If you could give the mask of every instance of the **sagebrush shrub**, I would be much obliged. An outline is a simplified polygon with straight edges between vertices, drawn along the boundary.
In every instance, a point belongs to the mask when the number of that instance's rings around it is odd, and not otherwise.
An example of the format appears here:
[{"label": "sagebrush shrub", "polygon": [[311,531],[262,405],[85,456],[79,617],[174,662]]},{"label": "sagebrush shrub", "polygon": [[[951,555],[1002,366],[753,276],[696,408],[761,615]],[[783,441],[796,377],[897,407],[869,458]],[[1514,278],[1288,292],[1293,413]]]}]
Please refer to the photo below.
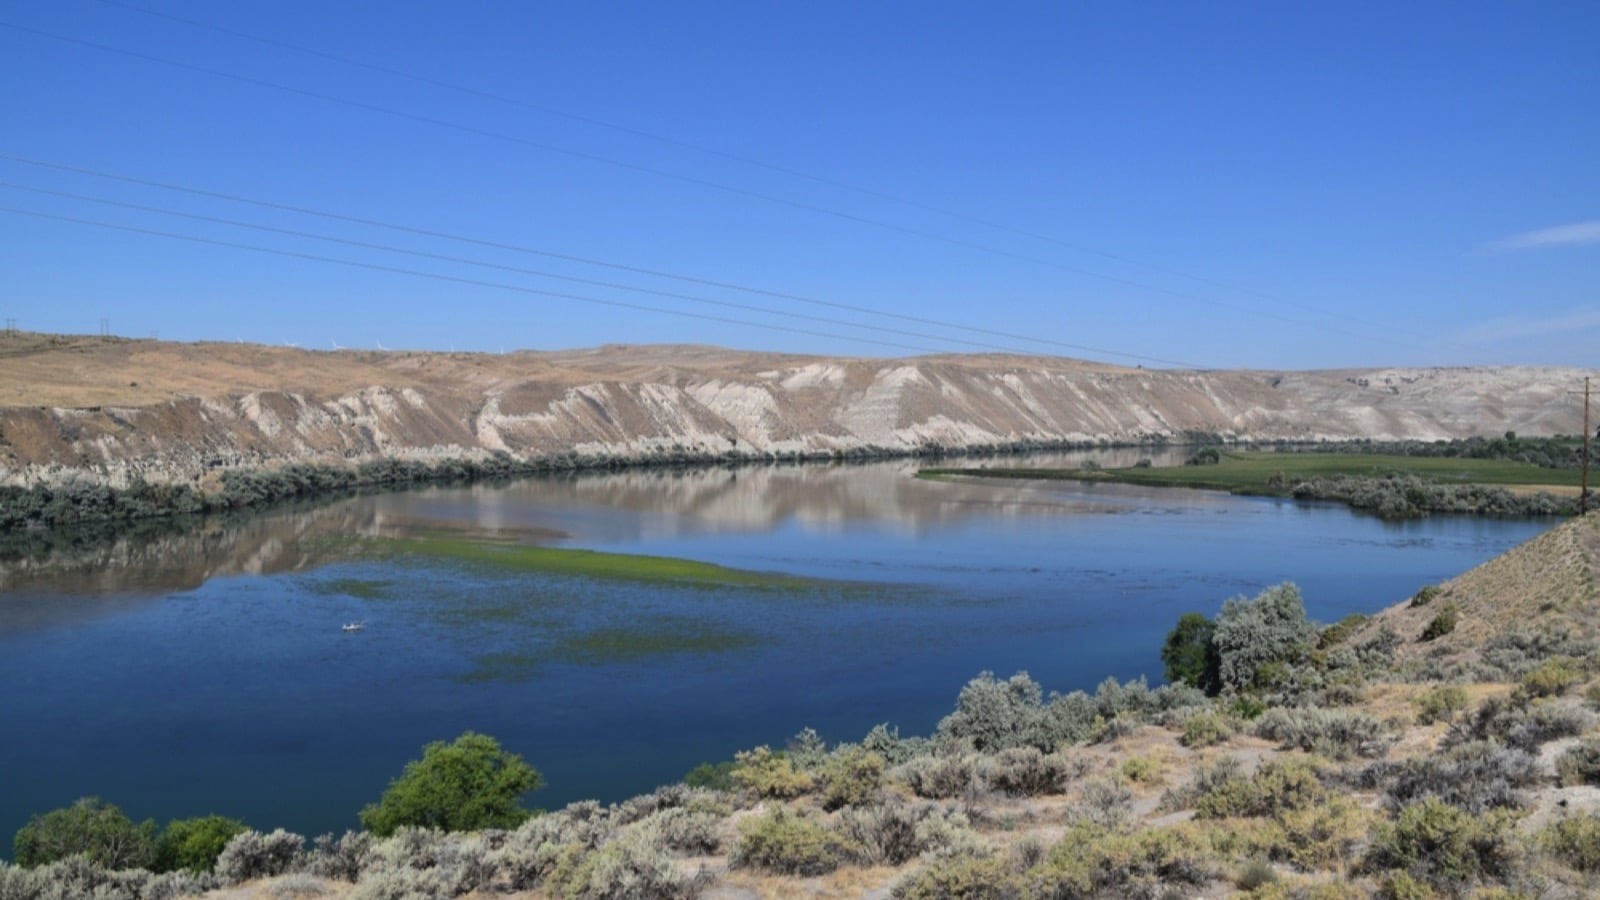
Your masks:
[{"label": "sagebrush shrub", "polygon": [[1081,823],[1070,828],[1065,836],[1047,852],[1044,860],[1023,875],[1028,896],[1075,897],[1154,895],[1158,886],[1186,885],[1199,888],[1216,877],[1219,867],[1206,846],[1187,828],[1148,828],[1129,833],[1106,830]]},{"label": "sagebrush shrub", "polygon": [[1234,730],[1232,723],[1223,716],[1215,712],[1207,711],[1191,716],[1185,721],[1180,741],[1184,746],[1193,748],[1214,746],[1223,742],[1232,737]]},{"label": "sagebrush shrub", "polygon": [[1565,750],[1555,761],[1556,771],[1563,785],[1600,785],[1600,738],[1590,738]]},{"label": "sagebrush shrub", "polygon": [[1020,895],[1021,879],[1004,857],[963,853],[939,855],[894,885],[891,895],[895,900],[1012,900]]},{"label": "sagebrush shrub", "polygon": [[658,822],[645,820],[627,829],[596,849],[567,854],[552,871],[547,883],[551,894],[582,900],[679,900],[697,895],[709,877],[704,871],[689,872],[680,868],[667,846]]},{"label": "sagebrush shrub", "polygon": [[964,796],[974,784],[978,757],[969,755],[943,754],[941,755],[916,757],[903,764],[892,773],[895,778],[905,784],[919,797],[926,799],[950,799]]},{"label": "sagebrush shrub", "polygon": [[243,832],[233,837],[219,854],[214,870],[226,883],[235,884],[245,881],[282,874],[293,868],[305,844],[304,836],[277,829],[267,835],[254,830]]},{"label": "sagebrush shrub", "polygon": [[813,876],[832,872],[860,853],[860,849],[816,818],[779,807],[766,814],[746,820],[739,826],[739,838],[732,853],[731,862],[734,866],[759,868],[779,874]]},{"label": "sagebrush shrub", "polygon": [[1456,746],[1444,752],[1410,759],[1401,764],[1386,794],[1390,808],[1399,809],[1431,797],[1476,815],[1495,809],[1519,809],[1529,801],[1523,790],[1536,785],[1540,778],[1537,760],[1527,752],[1490,741],[1479,741]]},{"label": "sagebrush shrub", "polygon": [[830,755],[816,768],[816,777],[821,784],[820,797],[824,809],[831,811],[847,806],[857,806],[866,803],[876,796],[881,786],[885,765],[883,758],[872,752],[858,746],[841,749]]},{"label": "sagebrush shrub", "polygon": [[1386,748],[1388,738],[1384,728],[1373,716],[1364,712],[1341,709],[1297,708],[1272,708],[1258,719],[1254,729],[1257,736],[1281,742],[1286,749],[1299,749],[1342,761],[1356,755],[1379,756]]},{"label": "sagebrush shrub", "polygon": [[1300,592],[1294,584],[1286,582],[1265,590],[1252,599],[1238,597],[1227,600],[1217,617],[1212,635],[1220,688],[1236,692],[1264,688],[1282,676],[1270,667],[1278,663],[1287,670],[1306,662],[1319,637],[1317,628],[1307,618]]},{"label": "sagebrush shrub", "polygon": [[1067,758],[1059,753],[1045,754],[1032,747],[1020,747],[1005,750],[981,760],[978,766],[978,775],[989,788],[1010,796],[1036,796],[1062,793],[1069,782],[1083,774],[1087,763]]},{"label": "sagebrush shrub", "polygon": [[370,832],[346,832],[336,839],[332,834],[319,835],[313,842],[313,848],[306,867],[312,873],[319,876],[351,883],[358,881],[362,872],[370,862],[374,840]]},{"label": "sagebrush shrub", "polygon": [[1543,662],[1523,676],[1521,688],[1536,697],[1546,697],[1558,695],[1583,679],[1584,675],[1577,662],[1569,657],[1553,657]]},{"label": "sagebrush shrub", "polygon": [[1577,815],[1554,822],[1542,829],[1537,836],[1538,845],[1545,852],[1569,867],[1588,874],[1600,872],[1600,816],[1591,813],[1584,815]]},{"label": "sagebrush shrub", "polygon": [[1132,813],[1132,792],[1120,779],[1112,777],[1090,779],[1084,783],[1076,804],[1068,809],[1069,821],[1082,823],[1101,828],[1113,828],[1125,823]]},{"label": "sagebrush shrub", "polygon": [[1454,744],[1476,740],[1496,740],[1531,753],[1550,740],[1582,734],[1593,724],[1594,715],[1581,708],[1550,703],[1533,703],[1527,694],[1516,692],[1509,696],[1487,698],[1465,721],[1457,721],[1446,736],[1446,744]]},{"label": "sagebrush shrub", "polygon": [[939,722],[938,730],[941,735],[967,741],[979,752],[992,752],[1012,747],[1038,744],[1041,737],[1040,714],[1043,701],[1043,689],[1024,672],[1020,672],[1001,682],[987,670],[967,683],[958,696],[956,709]]},{"label": "sagebrush shrub", "polygon": [[1467,706],[1468,698],[1465,690],[1458,686],[1444,685],[1435,688],[1418,699],[1418,723],[1429,724],[1439,721],[1448,721]]},{"label": "sagebrush shrub", "polygon": [[773,753],[768,746],[759,746],[752,750],[736,753],[735,765],[730,774],[734,782],[757,797],[777,799],[789,799],[811,792],[815,787],[815,779],[809,774],[797,770],[793,762],[785,755]]},{"label": "sagebrush shrub", "polygon": [[1479,878],[1502,878],[1513,873],[1520,863],[1520,848],[1513,829],[1514,818],[1504,810],[1476,816],[1433,796],[1401,809],[1395,821],[1378,826],[1364,861],[1370,871],[1401,870],[1440,889],[1453,892]]}]

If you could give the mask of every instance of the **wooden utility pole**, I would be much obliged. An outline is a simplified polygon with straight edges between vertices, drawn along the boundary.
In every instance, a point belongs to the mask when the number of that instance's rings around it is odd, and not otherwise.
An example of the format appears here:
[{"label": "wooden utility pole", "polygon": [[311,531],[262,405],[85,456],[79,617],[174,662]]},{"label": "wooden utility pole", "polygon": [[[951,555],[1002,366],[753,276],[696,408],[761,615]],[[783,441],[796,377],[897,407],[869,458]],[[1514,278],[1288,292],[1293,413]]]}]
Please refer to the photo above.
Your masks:
[{"label": "wooden utility pole", "polygon": [[1590,399],[1590,378],[1586,376],[1584,392],[1584,429],[1583,436],[1581,490],[1579,509],[1580,516],[1586,515],[1588,494],[1591,432],[1589,415]]}]

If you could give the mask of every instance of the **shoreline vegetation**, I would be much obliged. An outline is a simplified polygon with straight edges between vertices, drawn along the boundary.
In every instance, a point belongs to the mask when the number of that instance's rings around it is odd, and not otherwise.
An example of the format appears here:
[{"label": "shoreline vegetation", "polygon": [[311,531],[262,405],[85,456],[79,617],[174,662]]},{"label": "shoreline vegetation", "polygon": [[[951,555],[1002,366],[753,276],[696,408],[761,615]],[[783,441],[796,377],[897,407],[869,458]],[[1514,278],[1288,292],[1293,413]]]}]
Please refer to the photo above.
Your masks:
[{"label": "shoreline vegetation", "polygon": [[16,837],[16,865],[0,863],[0,898],[162,900],[226,889],[230,897],[325,897],[331,900],[402,900],[466,896],[665,900],[702,896],[878,895],[907,900],[1193,896],[1241,896],[1265,899],[1589,896],[1600,877],[1600,631],[1595,615],[1600,516],[1562,524],[1499,558],[1380,613],[1325,625],[1309,621],[1299,591],[1289,582],[1178,619],[1161,653],[1168,685],[1108,679],[1093,690],[1048,694],[1024,672],[1003,679],[985,671],[967,683],[931,735],[906,737],[885,723],[855,741],[832,743],[806,728],[781,747],[757,746],[644,795],[607,806],[586,800],[546,813],[521,806],[539,773],[483,734],[429,745],[361,816],[363,830],[307,839],[280,829],[266,833],[222,817],[139,824],[95,798],[37,816]]},{"label": "shoreline vegetation", "polygon": [[[1483,441],[1431,444],[1341,444],[1331,452],[1315,446],[1254,450],[1209,446],[1198,449],[1183,466],[1152,467],[1146,459],[1131,467],[1104,468],[1090,462],[1078,468],[1058,469],[1016,467],[929,467],[918,470],[918,476],[935,480],[956,477],[1065,480],[1224,491],[1240,495],[1340,502],[1386,519],[1416,518],[1435,513],[1525,517],[1576,514],[1578,506],[1579,471],[1508,455],[1502,440],[1501,455],[1468,455],[1461,451],[1481,449]],[[1547,445],[1557,439],[1533,439],[1538,448],[1526,456],[1548,461]]]},{"label": "shoreline vegetation", "polygon": [[[99,524],[120,526],[265,509],[295,501],[326,500],[362,493],[429,485],[495,483],[522,478],[600,471],[883,461],[889,459],[983,459],[1025,456],[1032,453],[1196,447],[1192,460],[1209,457],[1217,466],[1102,468],[1055,469],[927,467],[918,473],[925,478],[959,475],[1019,478],[1049,478],[1183,486],[1265,495],[1338,500],[1384,513],[1382,499],[1370,500],[1371,479],[1390,456],[1406,462],[1387,462],[1387,471],[1414,473],[1420,483],[1446,477],[1476,485],[1576,485],[1581,439],[1566,436],[1479,438],[1449,441],[1232,443],[1211,432],[1194,432],[1133,442],[1023,440],[1002,444],[952,448],[932,444],[910,449],[869,446],[825,453],[750,453],[734,449],[714,456],[661,449],[648,456],[587,455],[571,452],[523,460],[506,453],[430,461],[391,458],[354,463],[289,463],[274,467],[225,469],[215,476],[209,489],[200,482],[136,482],[119,488],[87,476],[31,486],[0,485],[0,537]],[[1442,491],[1408,482],[1395,488],[1433,493],[1408,505],[1419,511],[1478,512],[1497,515],[1569,515],[1577,504],[1564,498],[1531,500],[1461,493],[1462,484],[1440,484],[1456,490]],[[1330,472],[1322,461],[1331,454],[1344,459]],[[1259,459],[1279,461],[1262,473]],[[1361,483],[1335,480],[1354,476],[1369,479]]]}]

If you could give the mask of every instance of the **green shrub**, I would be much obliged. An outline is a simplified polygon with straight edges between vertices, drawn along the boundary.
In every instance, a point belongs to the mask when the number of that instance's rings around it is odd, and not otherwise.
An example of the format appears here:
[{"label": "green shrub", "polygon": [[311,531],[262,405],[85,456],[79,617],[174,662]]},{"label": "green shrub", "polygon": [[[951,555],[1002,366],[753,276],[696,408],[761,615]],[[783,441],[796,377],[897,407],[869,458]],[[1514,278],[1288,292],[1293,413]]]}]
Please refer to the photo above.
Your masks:
[{"label": "green shrub", "polygon": [[1591,813],[1567,818],[1549,824],[1537,834],[1538,847],[1565,865],[1584,873],[1600,873],[1600,816]]},{"label": "green shrub", "polygon": [[243,822],[217,815],[176,820],[169,823],[160,838],[156,854],[155,871],[187,870],[194,872],[207,872],[212,870],[221,851],[234,836],[248,830]]},{"label": "green shrub", "polygon": [[1436,585],[1429,585],[1420,589],[1411,597],[1409,607],[1416,608],[1427,606],[1442,593],[1442,589]]},{"label": "green shrub", "polygon": [[1556,759],[1555,768],[1562,784],[1567,786],[1582,785],[1600,785],[1600,738],[1589,738],[1566,750]]},{"label": "green shrub", "polygon": [[858,806],[866,803],[876,796],[881,786],[885,765],[883,757],[857,746],[839,750],[829,756],[819,769],[818,776],[822,784],[821,797],[823,808],[830,811],[846,806]]},{"label": "green shrub", "polygon": [[81,854],[92,864],[107,869],[149,868],[154,862],[157,848],[157,825],[149,820],[135,824],[118,807],[93,797],[78,800],[72,806],[33,816],[14,836],[13,859],[21,867],[36,867]]},{"label": "green shrub", "polygon": [[1326,806],[1331,792],[1323,785],[1316,765],[1303,757],[1284,756],[1264,765],[1252,776],[1247,777],[1236,763],[1219,765],[1198,773],[1191,791],[1197,817],[1202,819],[1241,816],[1276,816],[1288,811]]},{"label": "green shrub", "polygon": [[815,780],[811,775],[797,771],[793,762],[786,755],[775,753],[763,745],[748,751],[737,753],[734,766],[730,773],[731,780],[738,786],[760,798],[786,799],[800,796],[815,789]]},{"label": "green shrub", "polygon": [[1448,721],[1454,717],[1456,713],[1466,708],[1468,700],[1465,690],[1458,686],[1446,685],[1434,688],[1418,700],[1418,722],[1422,724],[1430,724],[1437,721]]},{"label": "green shrub", "polygon": [[1120,769],[1122,776],[1131,782],[1140,783],[1155,780],[1160,772],[1156,762],[1148,758],[1135,756],[1126,759]]},{"label": "green shrub", "polygon": [[1213,641],[1214,623],[1200,612],[1183,613],[1177,624],[1167,635],[1161,653],[1166,679],[1170,682],[1179,682],[1214,692],[1218,675],[1218,662]]},{"label": "green shrub", "polygon": [[739,826],[739,837],[730,860],[734,866],[758,868],[779,874],[811,876],[831,873],[862,851],[817,819],[802,813],[792,813],[781,806],[766,814],[746,820]]},{"label": "green shrub", "polygon": [[1348,616],[1338,622],[1323,628],[1318,637],[1318,649],[1327,650],[1343,644],[1359,627],[1369,621],[1369,616],[1357,613]]},{"label": "green shrub", "polygon": [[1230,716],[1247,721],[1254,721],[1267,711],[1268,705],[1262,700],[1256,697],[1246,695],[1242,695],[1235,698],[1227,707]]},{"label": "green shrub", "polygon": [[1214,712],[1203,712],[1190,717],[1184,724],[1180,742],[1187,747],[1207,747],[1222,743],[1232,736],[1234,732],[1233,725],[1224,717]]},{"label": "green shrub", "polygon": [[730,791],[738,787],[730,775],[735,764],[732,760],[718,763],[703,762],[687,773],[681,781],[687,786],[712,790]]},{"label": "green shrub", "polygon": [[1425,628],[1420,637],[1420,641],[1427,642],[1452,633],[1456,627],[1459,610],[1454,602],[1445,604]]},{"label": "green shrub", "polygon": [[1412,876],[1442,890],[1454,891],[1479,878],[1500,879],[1512,874],[1520,863],[1520,852],[1514,832],[1512,816],[1503,811],[1476,816],[1431,796],[1401,810],[1395,821],[1378,826],[1364,861],[1370,871],[1403,870]]},{"label": "green shrub", "polygon": [[1219,869],[1207,849],[1190,830],[1179,828],[1148,828],[1129,833],[1109,831],[1081,823],[1070,828],[1064,837],[1049,850],[1043,861],[1024,874],[1028,896],[1073,897],[1155,895],[1155,887],[1184,884],[1199,888],[1216,877]]},{"label": "green shrub", "polygon": [[938,856],[897,883],[890,894],[896,900],[1011,900],[1021,893],[1021,880],[1004,858],[991,855],[954,854]]},{"label": "green shrub", "polygon": [[364,828],[380,836],[388,836],[403,826],[437,828],[448,832],[488,828],[515,828],[532,814],[518,804],[522,796],[542,785],[541,775],[518,755],[504,751],[493,738],[468,731],[449,744],[434,741],[423,748],[423,758],[407,763],[401,776],[392,781],[378,803],[362,809],[359,818]]},{"label": "green shrub", "polygon": [[1520,687],[1536,698],[1558,695],[1585,678],[1576,661],[1568,657],[1554,657],[1546,660],[1523,677]]}]

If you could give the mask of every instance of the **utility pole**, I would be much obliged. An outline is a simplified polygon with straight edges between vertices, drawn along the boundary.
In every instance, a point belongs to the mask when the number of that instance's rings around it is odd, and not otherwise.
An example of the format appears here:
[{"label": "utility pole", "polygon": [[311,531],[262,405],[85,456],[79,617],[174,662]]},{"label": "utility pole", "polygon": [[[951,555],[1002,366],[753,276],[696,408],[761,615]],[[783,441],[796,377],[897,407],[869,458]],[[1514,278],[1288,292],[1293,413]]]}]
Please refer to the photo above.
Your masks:
[{"label": "utility pole", "polygon": [[1584,430],[1580,503],[1579,508],[1580,516],[1586,515],[1588,494],[1591,432],[1589,415],[1590,401],[1590,378],[1586,376],[1584,391]]}]

